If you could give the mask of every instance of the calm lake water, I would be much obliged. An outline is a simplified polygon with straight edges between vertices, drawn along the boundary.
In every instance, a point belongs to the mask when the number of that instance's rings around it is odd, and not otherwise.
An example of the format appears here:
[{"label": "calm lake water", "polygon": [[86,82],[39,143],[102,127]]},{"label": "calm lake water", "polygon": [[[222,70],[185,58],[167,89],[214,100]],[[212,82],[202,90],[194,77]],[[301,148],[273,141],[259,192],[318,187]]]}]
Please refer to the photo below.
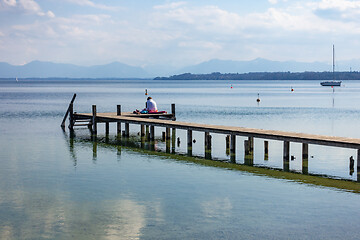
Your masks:
[{"label": "calm lake water", "polygon": [[[169,82],[148,80],[120,81],[81,80],[73,81],[45,80],[0,81],[0,239],[360,239],[360,194],[352,191],[318,185],[304,184],[299,181],[273,177],[269,175],[199,164],[181,155],[186,153],[186,132],[181,130],[175,132],[182,142],[176,148],[176,154],[166,154],[112,144],[116,132],[115,125],[110,126],[110,144],[104,143],[104,125],[99,124],[99,142],[91,142],[87,128],[77,129],[75,138],[70,138],[68,130],[62,131],[60,124],[73,94],[77,93],[75,112],[91,112],[91,105],[96,103],[98,112],[115,112],[117,103],[122,105],[122,111],[131,111],[143,108],[146,99],[145,88],[156,101],[159,109],[169,111],[171,103],[176,103],[177,121],[183,121],[278,130],[337,136],[360,138],[360,81],[344,81],[342,87],[334,89],[320,86],[319,81],[176,81]],[[308,170],[311,174],[343,179],[345,183],[357,184],[357,172],[349,174],[349,157],[354,156],[356,162],[356,150],[310,145]],[[254,165],[282,170],[282,142],[269,141],[269,159],[264,161],[263,140],[255,139]],[[225,151],[225,139],[223,135],[213,134],[213,148],[212,155],[217,161],[229,159]],[[291,143],[291,153],[295,158],[290,164],[290,171],[302,172],[301,144]],[[201,159],[204,154],[203,133],[194,132],[193,136],[197,141],[193,146],[193,153]],[[244,162],[243,138],[238,136],[236,161],[239,165]],[[139,126],[130,126],[131,133],[136,139]],[[164,151],[165,145],[159,140],[156,145],[157,151]],[[156,128],[156,137],[160,139],[163,129]],[[257,103],[258,92],[262,102]]]}]

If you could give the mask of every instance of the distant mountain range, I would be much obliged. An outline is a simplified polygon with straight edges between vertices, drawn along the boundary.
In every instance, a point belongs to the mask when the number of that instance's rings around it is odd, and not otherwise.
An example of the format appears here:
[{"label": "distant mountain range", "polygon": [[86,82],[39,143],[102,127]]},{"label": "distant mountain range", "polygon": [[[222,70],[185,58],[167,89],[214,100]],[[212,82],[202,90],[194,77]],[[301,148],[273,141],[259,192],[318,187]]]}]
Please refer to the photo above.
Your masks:
[{"label": "distant mountain range", "polygon": [[[118,62],[102,65],[89,66],[89,67],[70,64],[54,63],[50,62],[34,61],[24,65],[11,65],[7,63],[0,63],[0,78],[50,78],[54,77],[59,78],[151,78],[159,76],[167,76],[185,73],[202,74],[206,74],[214,72],[229,73],[269,72],[303,72],[308,71],[319,72],[332,70],[332,66],[328,63],[317,62],[309,63],[290,61],[273,61],[259,58],[251,61],[241,61],[221,60],[215,59],[195,65],[179,69],[175,69],[174,67],[158,66],[136,67]],[[352,66],[357,72],[360,67],[360,60],[347,61],[339,62],[335,69],[339,71],[349,71]]]},{"label": "distant mountain range", "polygon": [[13,77],[24,78],[49,78],[53,77],[66,78],[144,78],[151,77],[145,70],[139,67],[135,67],[127,65],[122,63],[116,62],[104,65],[97,65],[88,67],[69,64],[54,63],[49,62],[34,61],[24,65],[18,66],[11,65],[7,63],[0,63],[0,78],[9,78]]}]

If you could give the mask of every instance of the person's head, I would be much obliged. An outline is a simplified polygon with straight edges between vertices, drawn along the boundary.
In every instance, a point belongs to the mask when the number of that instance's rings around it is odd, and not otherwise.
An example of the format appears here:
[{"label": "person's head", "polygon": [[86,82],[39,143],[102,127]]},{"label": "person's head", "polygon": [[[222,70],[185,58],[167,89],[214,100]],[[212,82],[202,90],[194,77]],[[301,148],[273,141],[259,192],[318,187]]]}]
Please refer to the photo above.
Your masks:
[{"label": "person's head", "polygon": [[153,99],[152,98],[152,97],[148,97],[147,100]]}]

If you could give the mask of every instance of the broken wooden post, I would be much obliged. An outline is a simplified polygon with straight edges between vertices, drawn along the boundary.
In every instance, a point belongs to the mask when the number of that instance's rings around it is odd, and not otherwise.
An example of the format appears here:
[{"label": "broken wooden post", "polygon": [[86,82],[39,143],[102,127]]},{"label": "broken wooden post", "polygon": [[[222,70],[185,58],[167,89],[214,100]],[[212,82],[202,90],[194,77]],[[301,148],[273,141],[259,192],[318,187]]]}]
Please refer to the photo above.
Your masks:
[{"label": "broken wooden post", "polygon": [[69,108],[69,124],[68,128],[72,131],[73,130],[74,122],[74,116],[73,107],[73,103],[70,103]]},{"label": "broken wooden post", "polygon": [[69,106],[66,112],[62,122],[61,125],[62,128],[65,128],[65,122],[70,110],[70,105],[72,105],[76,97],[76,94],[74,94],[71,101],[70,102]]}]

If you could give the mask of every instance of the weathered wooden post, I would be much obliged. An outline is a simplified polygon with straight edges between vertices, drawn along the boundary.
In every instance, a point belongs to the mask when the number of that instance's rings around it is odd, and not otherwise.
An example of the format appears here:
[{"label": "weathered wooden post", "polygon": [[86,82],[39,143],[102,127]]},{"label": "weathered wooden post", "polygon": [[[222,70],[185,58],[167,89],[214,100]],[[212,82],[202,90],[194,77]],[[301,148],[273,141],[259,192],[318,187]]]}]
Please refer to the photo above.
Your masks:
[{"label": "weathered wooden post", "polygon": [[244,164],[252,166],[253,164],[253,146],[254,140],[253,142],[253,137],[248,137],[248,140],[245,140],[244,143],[245,156],[244,159]]},{"label": "weathered wooden post", "polygon": [[229,156],[230,154],[230,135],[226,135],[225,141],[226,143],[226,155]]},{"label": "weathered wooden post", "polygon": [[192,130],[188,129],[187,132],[187,152],[189,156],[192,156]]},{"label": "weathered wooden post", "polygon": [[[117,135],[120,136],[121,134],[121,123],[119,120],[117,123]],[[117,105],[117,116],[121,116],[121,105]]]},{"label": "weathered wooden post", "polygon": [[153,141],[155,140],[155,128],[152,124],[150,127],[150,140]]},{"label": "weathered wooden post", "polygon": [[109,122],[105,122],[105,133],[108,137],[109,133]]},{"label": "weathered wooden post", "polygon": [[288,141],[284,141],[283,148],[283,170],[285,171],[289,171],[289,166],[290,150],[290,142]]},{"label": "weathered wooden post", "polygon": [[97,133],[97,128],[96,113],[96,105],[92,105],[92,129],[93,135],[96,135]]},{"label": "weathered wooden post", "polygon": [[176,128],[172,128],[172,137],[171,135],[172,141],[172,153],[175,153],[176,145]]},{"label": "weathered wooden post", "polygon": [[264,141],[264,160],[268,160],[268,154],[269,142],[268,141]]},{"label": "weathered wooden post", "polygon": [[360,170],[360,149],[358,149],[357,152],[357,172],[359,172]]},{"label": "weathered wooden post", "polygon": [[166,139],[169,140],[171,138],[170,133],[170,128],[166,127]]},{"label": "weathered wooden post", "polygon": [[73,107],[73,103],[71,102],[69,106],[69,124],[68,128],[72,131],[73,131],[74,121],[74,116]]},{"label": "weathered wooden post", "polygon": [[162,132],[162,141],[165,141],[166,139],[166,132]]},{"label": "weathered wooden post", "polygon": [[308,144],[306,143],[302,143],[302,173],[304,174],[308,174]]},{"label": "weathered wooden post", "polygon": [[204,136],[205,148],[205,158],[207,159],[211,159],[211,136],[209,132],[205,132]]},{"label": "weathered wooden post", "polygon": [[145,125],[141,124],[140,127],[140,136],[143,137],[145,136]]},{"label": "weathered wooden post", "polygon": [[95,140],[93,140],[93,161],[96,161],[97,157],[97,141]]},{"label": "weathered wooden post", "polygon": [[145,132],[146,138],[147,139],[145,140],[150,141],[149,127],[149,125],[146,125],[146,132],[145,130],[146,134]]},{"label": "weathered wooden post", "polygon": [[129,123],[125,123],[125,137],[129,137],[130,136],[129,131],[130,131],[129,128]]},{"label": "weathered wooden post", "polygon": [[76,97],[76,94],[74,94],[71,101],[70,102],[70,103],[65,115],[61,124],[61,126],[64,130],[65,126],[65,122],[70,110],[70,105],[72,105]]},{"label": "weathered wooden post", "polygon": [[172,120],[175,121],[176,119],[175,104],[176,103],[172,103],[171,106],[171,112],[173,116],[172,115]]},{"label": "weathered wooden post", "polygon": [[236,161],[236,135],[232,134],[230,137],[230,161],[233,163],[237,162]]}]

